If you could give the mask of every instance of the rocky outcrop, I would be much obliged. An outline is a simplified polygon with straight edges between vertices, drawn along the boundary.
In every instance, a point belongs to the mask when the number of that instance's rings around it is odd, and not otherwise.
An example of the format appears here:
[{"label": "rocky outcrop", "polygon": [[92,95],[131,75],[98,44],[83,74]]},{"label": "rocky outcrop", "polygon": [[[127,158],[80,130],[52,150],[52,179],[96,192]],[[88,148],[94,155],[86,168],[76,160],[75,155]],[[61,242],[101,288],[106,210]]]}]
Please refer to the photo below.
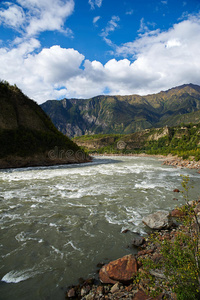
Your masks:
[{"label": "rocky outcrop", "polygon": [[149,136],[147,140],[150,141],[156,141],[163,137],[168,136],[169,136],[170,132],[169,128],[166,125],[164,128],[160,128],[154,129],[155,132]]},{"label": "rocky outcrop", "polygon": [[168,165],[176,167],[183,168],[195,169],[200,170],[200,161],[190,160],[186,159],[188,160],[183,160],[183,159],[176,157],[172,157],[172,156],[164,160],[163,165]]},{"label": "rocky outcrop", "polygon": [[163,211],[158,211],[154,213],[147,216],[143,218],[142,222],[150,228],[152,229],[159,230],[169,228],[173,224],[171,220],[170,221],[170,216],[169,212]]},{"label": "rocky outcrop", "polygon": [[133,276],[133,274],[136,274],[138,268],[137,263],[137,262],[134,256],[130,254],[111,262],[108,264],[103,266],[101,269],[99,273],[99,277],[102,283],[110,283],[114,284],[118,282],[125,283],[130,282]]}]

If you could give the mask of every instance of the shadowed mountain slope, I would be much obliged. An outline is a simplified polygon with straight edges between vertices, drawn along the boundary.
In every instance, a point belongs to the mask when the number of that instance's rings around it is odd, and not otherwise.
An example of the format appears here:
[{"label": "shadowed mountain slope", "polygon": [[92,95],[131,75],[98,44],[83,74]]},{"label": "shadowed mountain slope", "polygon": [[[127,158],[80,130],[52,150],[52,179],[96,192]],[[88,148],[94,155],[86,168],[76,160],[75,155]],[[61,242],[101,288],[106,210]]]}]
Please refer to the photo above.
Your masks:
[{"label": "shadowed mountain slope", "polygon": [[157,94],[142,96],[135,95],[125,96],[99,96],[88,99],[75,99],[49,100],[41,105],[42,109],[47,113],[58,130],[67,135],[73,137],[88,134],[126,134],[135,132],[152,127],[173,126],[181,124],[183,121],[196,123],[200,122],[200,87],[197,85],[189,84],[173,88],[167,91],[163,91]]},{"label": "shadowed mountain slope", "polygon": [[76,162],[83,162],[88,160],[84,152],[80,150],[80,148],[68,138],[58,131],[53,124],[50,119],[37,104],[26,96],[15,86],[11,86],[6,82],[0,82],[0,164],[0,168],[34,166],[51,165]]}]

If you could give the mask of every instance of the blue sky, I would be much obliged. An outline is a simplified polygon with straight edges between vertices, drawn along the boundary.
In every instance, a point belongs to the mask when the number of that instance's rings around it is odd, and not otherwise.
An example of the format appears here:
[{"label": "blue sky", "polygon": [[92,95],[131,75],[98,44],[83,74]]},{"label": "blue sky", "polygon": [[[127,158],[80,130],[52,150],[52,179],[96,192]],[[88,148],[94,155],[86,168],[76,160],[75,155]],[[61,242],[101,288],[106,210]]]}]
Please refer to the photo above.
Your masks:
[{"label": "blue sky", "polygon": [[122,95],[137,94],[143,95],[164,90],[186,83],[200,84],[200,0],[73,0],[8,0],[0,2],[0,79],[8,81],[12,84],[17,84],[26,95],[40,103],[49,99],[74,98],[87,98],[102,94]]}]

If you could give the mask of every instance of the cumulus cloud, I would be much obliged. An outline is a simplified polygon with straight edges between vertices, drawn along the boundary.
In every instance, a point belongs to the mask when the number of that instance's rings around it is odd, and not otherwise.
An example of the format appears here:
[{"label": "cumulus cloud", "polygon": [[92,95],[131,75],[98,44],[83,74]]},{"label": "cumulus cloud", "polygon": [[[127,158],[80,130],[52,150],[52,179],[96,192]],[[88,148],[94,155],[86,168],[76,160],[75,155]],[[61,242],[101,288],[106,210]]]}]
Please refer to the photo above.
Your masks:
[{"label": "cumulus cloud", "polygon": [[[27,95],[41,103],[49,99],[53,99],[67,97],[86,98],[102,94],[107,90],[111,94],[125,95],[132,94],[140,94],[142,95],[152,93],[186,83],[200,84],[200,62],[199,58],[200,38],[200,20],[199,16],[189,16],[187,20],[183,20],[175,25],[167,31],[154,30],[140,34],[136,40],[116,47],[116,55],[125,58],[118,60],[115,57],[104,64],[98,61],[90,61],[85,59],[84,55],[73,49],[66,49],[59,46],[53,46],[49,48],[41,49],[38,40],[33,38],[29,40],[25,41],[18,39],[15,42],[15,47],[10,50],[6,48],[0,48],[0,78],[7,80],[12,84],[16,83]],[[105,38],[117,27],[117,20],[114,19],[112,23],[104,30]]]},{"label": "cumulus cloud", "polygon": [[17,29],[21,27],[25,20],[25,14],[23,10],[20,6],[13,4],[14,5],[10,5],[8,2],[7,5],[8,8],[3,10],[2,8],[0,11],[0,24],[2,23],[3,25]]},{"label": "cumulus cloud", "polygon": [[99,9],[102,5],[102,1],[104,0],[89,0],[88,2],[90,5],[92,10],[96,9],[95,8],[95,6],[99,7]]},{"label": "cumulus cloud", "polygon": [[67,34],[71,34],[72,33],[70,29],[64,29],[64,23],[67,17],[71,15],[74,9],[74,0],[66,0],[68,1],[60,0],[42,0],[44,1],[36,0],[16,0],[17,6],[11,2],[5,2],[5,8],[0,10],[0,22],[6,26],[15,28],[17,30],[21,30],[25,34],[29,36],[33,36],[47,30],[56,30],[61,31]]},{"label": "cumulus cloud", "polygon": [[33,50],[39,49],[40,45],[37,39],[32,39],[25,42],[23,42],[11,50],[4,48],[0,48],[0,63],[1,65],[0,78],[7,80],[12,84],[16,83],[25,93],[40,103],[47,99],[58,98],[62,95],[64,97],[67,92],[67,88],[64,86],[67,80],[81,73],[80,65],[84,59],[84,56],[74,49],[66,49],[59,46],[54,46],[44,49],[36,55]]}]

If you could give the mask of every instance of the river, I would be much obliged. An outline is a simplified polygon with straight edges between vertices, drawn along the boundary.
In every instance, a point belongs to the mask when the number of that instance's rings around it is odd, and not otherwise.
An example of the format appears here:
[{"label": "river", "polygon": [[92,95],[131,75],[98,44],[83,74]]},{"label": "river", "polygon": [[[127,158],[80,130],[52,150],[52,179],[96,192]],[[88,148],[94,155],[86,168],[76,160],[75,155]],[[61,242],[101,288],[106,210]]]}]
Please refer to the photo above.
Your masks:
[{"label": "river", "polygon": [[[182,175],[189,175],[191,184],[195,187],[190,189],[190,199],[197,200],[200,196],[199,182],[200,176],[196,170],[178,169],[168,166],[163,166],[161,161],[152,157],[122,157],[96,157],[91,163],[75,165],[0,170],[0,206],[1,220],[0,253],[1,260],[0,269],[0,299],[5,300],[56,300],[64,299],[64,292],[67,286],[77,283],[80,277],[87,278],[95,275],[97,269],[96,265],[101,262],[107,263],[109,261],[130,253],[136,253],[136,249],[130,246],[135,231],[145,235],[146,229],[142,222],[142,217],[159,209],[169,210],[184,202],[181,194],[173,193],[174,188],[181,189]],[[130,229],[126,234],[121,232],[126,229]]]}]

